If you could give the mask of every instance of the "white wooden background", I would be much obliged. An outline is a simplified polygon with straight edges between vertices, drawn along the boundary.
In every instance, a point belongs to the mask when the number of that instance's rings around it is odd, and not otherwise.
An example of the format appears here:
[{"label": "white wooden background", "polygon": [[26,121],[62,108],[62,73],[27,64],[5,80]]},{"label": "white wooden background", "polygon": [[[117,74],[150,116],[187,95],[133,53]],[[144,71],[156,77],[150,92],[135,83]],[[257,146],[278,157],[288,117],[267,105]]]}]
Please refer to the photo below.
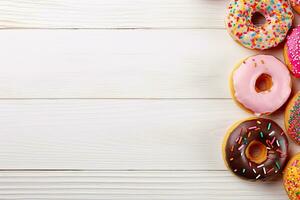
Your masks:
[{"label": "white wooden background", "polygon": [[[221,144],[225,131],[233,122],[249,115],[239,109],[230,98],[228,86],[228,76],[234,64],[240,59],[259,52],[247,50],[234,42],[224,28],[223,21],[227,0],[26,0],[0,0],[0,101],[0,199],[111,199],[126,200],[145,199],[150,200],[201,199],[238,200],[263,199],[278,200],[287,199],[280,180],[273,183],[253,183],[240,180],[227,171],[221,157]],[[265,52],[282,58],[282,49],[277,49]],[[283,124],[281,110],[272,116],[278,123]],[[300,150],[292,144],[292,153]]]}]

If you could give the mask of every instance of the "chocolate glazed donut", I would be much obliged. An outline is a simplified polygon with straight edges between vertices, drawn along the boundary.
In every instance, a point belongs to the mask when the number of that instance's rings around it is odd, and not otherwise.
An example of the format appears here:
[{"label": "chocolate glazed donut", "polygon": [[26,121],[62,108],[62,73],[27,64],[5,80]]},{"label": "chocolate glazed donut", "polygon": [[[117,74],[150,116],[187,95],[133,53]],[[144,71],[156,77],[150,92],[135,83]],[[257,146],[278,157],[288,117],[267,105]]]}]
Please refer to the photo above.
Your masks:
[{"label": "chocolate glazed donut", "polygon": [[223,154],[225,162],[228,167],[233,173],[242,178],[252,180],[266,180],[271,178],[282,172],[287,160],[288,148],[288,141],[286,135],[279,125],[278,125],[272,120],[260,118],[250,118],[232,126],[229,130],[225,138],[223,145]]}]

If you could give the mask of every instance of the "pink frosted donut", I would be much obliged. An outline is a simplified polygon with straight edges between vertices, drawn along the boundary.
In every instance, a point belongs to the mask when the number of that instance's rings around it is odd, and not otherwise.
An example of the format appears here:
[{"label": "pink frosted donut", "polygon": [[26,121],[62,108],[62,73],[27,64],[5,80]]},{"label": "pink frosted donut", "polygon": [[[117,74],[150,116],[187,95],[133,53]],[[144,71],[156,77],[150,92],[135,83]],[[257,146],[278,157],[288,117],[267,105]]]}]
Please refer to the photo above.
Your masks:
[{"label": "pink frosted donut", "polygon": [[232,73],[231,82],[231,88],[232,94],[234,98],[238,103],[243,108],[258,116],[265,114],[269,114],[275,111],[279,108],[285,103],[289,96],[291,92],[291,78],[288,70],[284,64],[274,57],[269,55],[256,55],[248,58],[238,65]]},{"label": "pink frosted donut", "polygon": [[295,77],[299,78],[300,76],[300,26],[297,27],[292,29],[292,30],[288,36],[287,39],[287,41],[284,48],[284,54],[285,62],[292,73]]}]

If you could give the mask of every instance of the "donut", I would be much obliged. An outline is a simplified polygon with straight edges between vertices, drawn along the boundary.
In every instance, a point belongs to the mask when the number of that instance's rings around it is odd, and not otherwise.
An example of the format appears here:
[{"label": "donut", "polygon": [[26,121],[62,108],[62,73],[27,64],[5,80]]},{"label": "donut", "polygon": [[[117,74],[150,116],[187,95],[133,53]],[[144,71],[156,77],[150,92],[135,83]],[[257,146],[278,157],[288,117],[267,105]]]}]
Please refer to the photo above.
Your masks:
[{"label": "donut", "polygon": [[[246,48],[262,50],[277,46],[278,44],[284,40],[288,31],[292,25],[293,18],[293,14],[290,8],[287,0],[243,0],[232,0],[229,4],[227,14],[225,20],[225,24],[229,33],[233,38],[235,40]],[[264,16],[265,20],[265,24],[258,26],[253,23],[253,18],[256,14],[260,14]]]},{"label": "donut", "polygon": [[293,9],[299,14],[300,14],[300,0],[290,0],[290,3]]},{"label": "donut", "polygon": [[298,155],[293,156],[287,165],[283,172],[283,183],[286,191],[288,195],[290,200],[299,200],[300,198],[300,153],[296,154]]},{"label": "donut", "polygon": [[236,123],[228,130],[223,142],[223,158],[228,169],[241,178],[254,181],[259,180],[268,180],[274,178],[277,174],[281,173],[286,163],[288,151],[288,141],[286,136],[280,126],[270,119],[258,118],[249,118]]},{"label": "donut", "polygon": [[285,120],[285,126],[288,134],[292,140],[299,144],[300,144],[300,92],[294,95],[294,96],[289,102],[286,108],[285,113],[284,122]]},{"label": "donut", "polygon": [[295,77],[300,78],[300,54],[300,42],[299,44],[300,36],[300,26],[297,27],[292,29],[292,30],[288,36],[287,37],[287,41],[284,46],[284,59],[286,64],[292,73]]},{"label": "donut", "polygon": [[238,63],[231,74],[230,80],[230,84],[231,94],[233,98],[238,105],[245,110],[258,116],[265,114],[269,114],[277,110],[285,103],[289,96],[291,92],[291,79],[289,71],[285,65],[276,58],[272,56],[268,55],[255,55],[247,58]]}]

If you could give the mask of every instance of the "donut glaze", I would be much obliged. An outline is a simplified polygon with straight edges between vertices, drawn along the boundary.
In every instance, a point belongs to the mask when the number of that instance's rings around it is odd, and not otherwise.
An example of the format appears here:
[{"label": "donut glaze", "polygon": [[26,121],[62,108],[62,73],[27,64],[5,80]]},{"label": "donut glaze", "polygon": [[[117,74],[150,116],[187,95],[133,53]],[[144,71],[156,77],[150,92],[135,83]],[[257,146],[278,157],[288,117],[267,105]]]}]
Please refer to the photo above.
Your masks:
[{"label": "donut glaze", "polygon": [[[279,126],[273,121],[268,119],[258,118],[251,118],[234,125],[227,133],[223,145],[223,153],[225,162],[229,169],[238,176],[245,179],[256,180],[260,179],[262,180],[266,180],[273,177],[282,171],[286,163],[288,150],[288,141],[286,136],[280,126]],[[247,156],[246,152],[249,145],[252,141],[258,142],[265,146],[267,150],[266,155],[266,159],[258,163],[252,162]]]},{"label": "donut glaze", "polygon": [[284,173],[283,180],[285,189],[288,195],[290,200],[299,200],[300,198],[300,154],[297,154],[289,161],[284,171]]},{"label": "donut glaze", "polygon": [[286,108],[285,115],[285,124],[288,135],[296,142],[299,144],[300,144],[300,92],[296,93],[292,99],[291,99]]},{"label": "donut glaze", "polygon": [[[273,56],[267,55],[255,55],[257,56],[252,56],[246,59],[233,71],[232,76],[232,81],[231,83],[233,96],[236,101],[248,110],[258,116],[264,114],[268,114],[273,112],[279,108],[285,103],[289,96],[291,92],[291,78],[288,70],[286,66]],[[259,92],[256,89],[256,83],[258,78],[265,73],[270,76],[272,80],[272,84],[271,88],[265,91]]]},{"label": "donut glaze", "polygon": [[295,77],[299,78],[300,76],[300,26],[297,27],[292,29],[291,33],[288,35],[286,44],[285,49],[285,61],[292,73]]},{"label": "donut glaze", "polygon": [[[225,20],[227,29],[232,37],[245,47],[252,49],[266,49],[277,46],[281,42],[285,39],[287,33],[291,26],[292,26],[293,14],[290,8],[287,0],[243,0],[231,0],[231,1],[228,7],[228,12],[227,16]],[[264,25],[260,26],[255,26],[252,22],[252,18],[255,13],[260,13],[265,17],[266,21]]]}]

